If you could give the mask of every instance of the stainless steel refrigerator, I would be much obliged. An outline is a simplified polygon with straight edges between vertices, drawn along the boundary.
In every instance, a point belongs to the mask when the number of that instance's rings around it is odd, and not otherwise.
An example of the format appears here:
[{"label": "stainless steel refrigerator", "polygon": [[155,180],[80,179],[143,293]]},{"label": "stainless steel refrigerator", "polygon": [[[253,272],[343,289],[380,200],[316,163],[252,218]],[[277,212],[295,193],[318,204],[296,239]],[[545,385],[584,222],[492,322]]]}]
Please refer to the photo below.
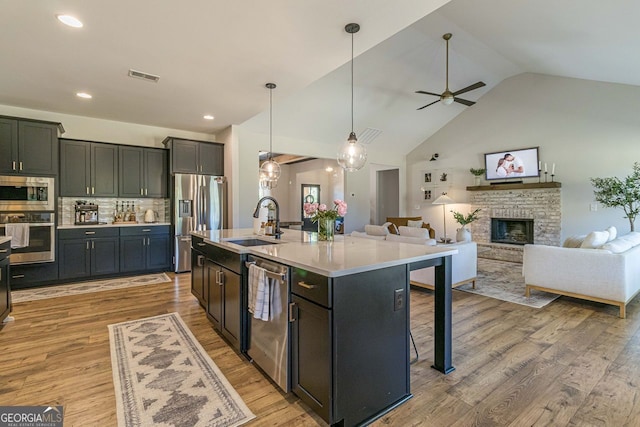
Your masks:
[{"label": "stainless steel refrigerator", "polygon": [[175,174],[173,178],[174,187],[172,200],[175,244],[175,272],[186,272],[191,271],[191,231],[205,231],[226,228],[226,181],[225,177],[203,175],[181,174]]}]

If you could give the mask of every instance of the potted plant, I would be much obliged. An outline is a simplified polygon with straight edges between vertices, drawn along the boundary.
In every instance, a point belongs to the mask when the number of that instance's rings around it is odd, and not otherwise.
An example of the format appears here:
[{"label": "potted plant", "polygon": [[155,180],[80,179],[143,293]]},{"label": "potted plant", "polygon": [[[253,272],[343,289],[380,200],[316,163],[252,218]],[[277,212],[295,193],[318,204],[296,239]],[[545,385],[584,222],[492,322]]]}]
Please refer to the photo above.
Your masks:
[{"label": "potted plant", "polygon": [[486,169],[482,168],[477,168],[479,169],[474,168],[470,168],[470,172],[475,178],[475,185],[478,186],[480,185],[481,176],[485,175]]},{"label": "potted plant", "polygon": [[622,180],[616,177],[598,178],[591,178],[592,185],[596,188],[594,189],[595,200],[601,203],[606,207],[618,207],[622,208],[625,214],[624,218],[628,218],[630,225],[630,231],[634,232],[634,223],[637,216],[640,212],[640,163],[635,162],[633,166],[633,172]]},{"label": "potted plant", "polygon": [[478,213],[482,209],[478,208],[466,216],[459,212],[451,211],[456,222],[462,226],[461,228],[457,229],[456,240],[458,242],[470,242],[472,239],[471,232],[465,226],[478,219]]}]

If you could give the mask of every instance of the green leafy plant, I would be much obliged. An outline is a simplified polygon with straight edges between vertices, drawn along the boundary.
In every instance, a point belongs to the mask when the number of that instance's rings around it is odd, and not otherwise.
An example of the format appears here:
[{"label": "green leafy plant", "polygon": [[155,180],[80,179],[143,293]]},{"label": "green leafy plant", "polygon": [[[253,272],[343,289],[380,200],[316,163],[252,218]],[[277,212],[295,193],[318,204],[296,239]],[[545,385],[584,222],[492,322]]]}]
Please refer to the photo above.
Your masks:
[{"label": "green leafy plant", "polygon": [[463,227],[468,224],[478,219],[478,213],[482,210],[478,208],[466,216],[458,212],[452,210],[453,216],[456,222],[463,226]]},{"label": "green leafy plant", "polygon": [[470,168],[470,173],[478,177],[484,175],[486,171],[486,169],[482,168],[474,169],[476,168]]},{"label": "green leafy plant", "polygon": [[634,223],[637,216],[640,212],[640,163],[634,162],[632,173],[622,179],[616,177],[598,178],[591,178],[591,183],[595,188],[594,192],[595,200],[607,207],[622,208],[625,214],[624,217],[629,219],[630,227],[630,231],[634,232]]}]

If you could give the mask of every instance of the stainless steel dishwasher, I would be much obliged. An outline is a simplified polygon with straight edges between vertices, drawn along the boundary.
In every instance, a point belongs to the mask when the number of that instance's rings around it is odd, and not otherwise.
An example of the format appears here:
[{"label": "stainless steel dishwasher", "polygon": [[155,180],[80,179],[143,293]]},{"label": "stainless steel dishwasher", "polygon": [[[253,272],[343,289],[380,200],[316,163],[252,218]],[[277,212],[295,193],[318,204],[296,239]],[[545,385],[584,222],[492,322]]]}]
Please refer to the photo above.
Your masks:
[{"label": "stainless steel dishwasher", "polygon": [[[247,269],[253,264],[264,269],[269,285],[269,296],[275,300],[269,300],[270,320],[262,320],[255,318],[253,314],[249,312],[249,334],[247,354],[252,360],[257,365],[285,392],[289,392],[291,387],[290,374],[289,370],[290,364],[289,338],[290,332],[288,313],[290,289],[290,280],[289,267],[269,260],[249,255],[247,261]],[[251,283],[247,288],[251,293]]]}]

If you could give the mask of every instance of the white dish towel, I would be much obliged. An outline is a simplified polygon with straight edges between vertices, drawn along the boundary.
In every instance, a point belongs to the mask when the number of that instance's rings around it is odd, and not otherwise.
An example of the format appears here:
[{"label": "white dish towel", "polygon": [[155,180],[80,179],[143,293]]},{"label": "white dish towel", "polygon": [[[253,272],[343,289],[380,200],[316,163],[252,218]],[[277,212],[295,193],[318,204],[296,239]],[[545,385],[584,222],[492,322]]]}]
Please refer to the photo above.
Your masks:
[{"label": "white dish towel", "polygon": [[252,313],[254,318],[262,320],[269,320],[269,285],[265,269],[253,264],[249,265],[248,290],[248,309],[250,313]]},{"label": "white dish towel", "polygon": [[12,238],[11,241],[11,248],[14,249],[19,248],[23,248],[29,246],[29,224],[23,223],[6,223],[5,226],[5,235]]}]

